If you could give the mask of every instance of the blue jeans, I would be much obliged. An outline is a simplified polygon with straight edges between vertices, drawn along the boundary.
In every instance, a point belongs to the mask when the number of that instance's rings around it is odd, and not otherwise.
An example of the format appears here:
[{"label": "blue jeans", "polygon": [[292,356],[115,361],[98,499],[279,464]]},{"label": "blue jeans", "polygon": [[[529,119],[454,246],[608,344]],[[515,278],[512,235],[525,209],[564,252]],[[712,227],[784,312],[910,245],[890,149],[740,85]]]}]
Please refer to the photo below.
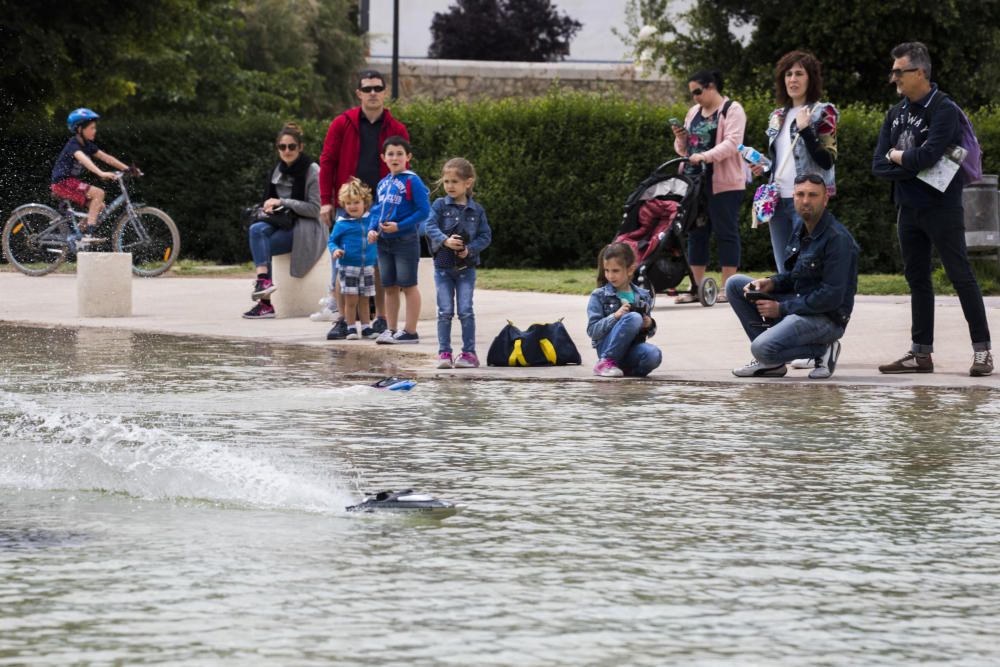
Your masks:
[{"label": "blue jeans", "polygon": [[784,265],[787,258],[785,253],[787,244],[790,239],[794,223],[798,216],[794,209],[793,198],[781,198],[771,220],[768,224],[773,253],[778,274],[785,270]]},{"label": "blue jeans", "polygon": [[720,266],[739,266],[741,255],[741,245],[738,219],[740,207],[744,194],[743,190],[725,192],[713,194],[711,188],[711,179],[705,178],[703,182],[707,192],[707,221],[705,225],[691,228],[688,240],[688,260],[691,265],[700,266],[708,265],[710,257],[710,233],[715,233]]},{"label": "blue jeans", "polygon": [[597,345],[597,353],[600,358],[612,359],[627,375],[645,377],[662,363],[662,354],[659,348],[646,342],[636,343],[635,340],[642,327],[643,317],[639,313],[631,312],[620,318],[613,328]]},{"label": "blue jeans", "polygon": [[462,335],[462,352],[475,353],[475,321],[473,307],[473,296],[476,274],[475,268],[470,268],[462,270],[435,268],[435,278],[437,309],[437,332],[439,344],[439,353],[452,353],[451,334],[452,320],[455,314],[455,303],[457,300],[458,317],[460,322]]},{"label": "blue jeans", "polygon": [[904,273],[911,292],[911,335],[913,352],[933,352],[935,304],[931,270],[932,248],[936,247],[947,275],[957,293],[968,327],[974,351],[991,349],[990,334],[981,291],[969,262],[964,232],[964,212],[962,207],[943,207],[920,209],[900,207],[898,219],[898,233],[904,265]]},{"label": "blue jeans", "polygon": [[418,273],[418,267],[420,256],[420,242],[416,232],[395,237],[380,237],[378,241],[378,263],[383,287],[390,287],[397,286],[401,288],[411,287],[417,285]]},{"label": "blue jeans", "polygon": [[[800,315],[792,314],[784,316],[769,328],[761,327],[762,320],[754,304],[746,300],[742,289],[754,279],[744,275],[735,275],[726,282],[725,290],[731,306],[751,341],[751,354],[762,366],[776,366],[795,359],[818,358],[825,352],[828,345],[844,336],[844,328],[825,315]],[[778,294],[774,297],[779,301],[795,296],[792,294]]]},{"label": "blue jeans", "polygon": [[267,266],[270,273],[271,267],[271,259],[273,255],[283,254],[291,252],[293,243],[293,230],[282,230],[265,222],[258,221],[252,224],[249,229],[249,242],[253,260],[255,266]]}]

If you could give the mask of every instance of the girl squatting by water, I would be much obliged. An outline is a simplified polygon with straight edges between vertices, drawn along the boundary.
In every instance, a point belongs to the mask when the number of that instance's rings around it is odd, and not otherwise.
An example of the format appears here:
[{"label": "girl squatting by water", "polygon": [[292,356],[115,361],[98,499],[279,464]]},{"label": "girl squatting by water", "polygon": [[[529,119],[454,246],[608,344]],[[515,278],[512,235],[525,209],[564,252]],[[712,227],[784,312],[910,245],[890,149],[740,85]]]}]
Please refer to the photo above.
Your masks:
[{"label": "girl squatting by water", "polygon": [[621,243],[613,243],[602,249],[598,257],[597,287],[589,298],[587,331],[599,357],[593,373],[601,377],[646,376],[660,365],[662,358],[661,350],[645,340],[655,334],[657,324],[649,315],[652,305],[650,293],[630,281],[636,268],[636,259],[631,246]]},{"label": "girl squatting by water", "polygon": [[[480,366],[475,347],[475,321],[473,309],[473,294],[480,253],[491,243],[492,233],[484,210],[472,197],[476,174],[473,165],[465,158],[453,158],[444,165],[438,185],[444,188],[446,196],[438,199],[432,204],[430,217],[427,222],[426,232],[433,253],[437,308],[437,330],[439,346],[438,368],[472,368]],[[460,355],[452,355],[451,330],[456,301],[462,336],[462,351]]]}]

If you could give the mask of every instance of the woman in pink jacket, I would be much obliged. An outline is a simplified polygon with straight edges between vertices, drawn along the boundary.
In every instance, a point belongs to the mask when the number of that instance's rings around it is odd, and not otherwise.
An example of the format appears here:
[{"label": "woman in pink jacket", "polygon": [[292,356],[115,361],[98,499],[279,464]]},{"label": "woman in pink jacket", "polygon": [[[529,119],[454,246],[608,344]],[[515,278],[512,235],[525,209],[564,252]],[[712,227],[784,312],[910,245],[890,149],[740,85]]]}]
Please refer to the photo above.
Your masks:
[{"label": "woman in pink jacket", "polygon": [[[738,216],[748,178],[748,171],[737,148],[743,141],[747,115],[741,105],[722,95],[723,79],[719,71],[698,71],[689,78],[688,88],[696,104],[688,110],[683,126],[673,126],[676,153],[689,158],[687,170],[696,172],[702,169],[703,205],[707,207],[708,224],[692,229],[689,236],[688,259],[697,283],[702,281],[709,259],[709,234],[714,231],[722,270],[722,284],[738,270],[741,251]],[[683,293],[677,297],[678,304],[697,300],[694,293]],[[718,301],[726,301],[724,294],[720,294]]]}]

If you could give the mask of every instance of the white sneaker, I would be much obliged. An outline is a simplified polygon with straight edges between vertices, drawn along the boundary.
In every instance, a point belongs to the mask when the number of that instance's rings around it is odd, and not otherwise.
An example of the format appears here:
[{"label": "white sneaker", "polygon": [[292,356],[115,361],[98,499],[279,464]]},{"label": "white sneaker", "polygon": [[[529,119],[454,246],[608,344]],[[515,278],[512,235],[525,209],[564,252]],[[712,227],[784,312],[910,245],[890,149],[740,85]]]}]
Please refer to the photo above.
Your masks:
[{"label": "white sneaker", "polygon": [[340,319],[340,315],[338,311],[332,310],[327,306],[323,306],[320,311],[311,314],[309,319],[315,322],[332,322]]},{"label": "white sneaker", "polygon": [[794,369],[812,369],[816,367],[816,360],[811,358],[803,358],[801,359],[796,359],[790,362],[789,366]]},{"label": "white sneaker", "polygon": [[395,342],[393,339],[395,332],[391,329],[387,329],[380,334],[375,340],[375,344],[394,344]]},{"label": "white sneaker", "polygon": [[331,308],[335,308],[335,304],[333,298],[329,296],[324,296],[319,299],[317,304],[322,307]]},{"label": "white sneaker", "polygon": [[786,375],[787,371],[787,366],[783,363],[776,366],[768,367],[762,366],[758,360],[754,359],[744,366],[732,369],[733,376],[742,377],[782,377]]},{"label": "white sneaker", "polygon": [[815,368],[807,376],[811,379],[827,379],[833,375],[841,349],[841,344],[838,339],[829,345],[823,355],[816,360]]}]

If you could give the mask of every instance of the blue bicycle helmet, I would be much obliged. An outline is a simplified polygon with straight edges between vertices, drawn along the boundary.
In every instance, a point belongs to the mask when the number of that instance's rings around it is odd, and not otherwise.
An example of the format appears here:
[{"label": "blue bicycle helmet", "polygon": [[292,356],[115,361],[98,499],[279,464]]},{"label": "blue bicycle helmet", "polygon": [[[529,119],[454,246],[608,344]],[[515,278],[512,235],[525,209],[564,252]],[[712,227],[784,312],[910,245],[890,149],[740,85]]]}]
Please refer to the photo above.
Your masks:
[{"label": "blue bicycle helmet", "polygon": [[68,128],[71,132],[75,132],[78,126],[82,124],[90,121],[99,119],[100,117],[97,113],[87,108],[78,108],[71,112],[67,119],[67,124]]}]

